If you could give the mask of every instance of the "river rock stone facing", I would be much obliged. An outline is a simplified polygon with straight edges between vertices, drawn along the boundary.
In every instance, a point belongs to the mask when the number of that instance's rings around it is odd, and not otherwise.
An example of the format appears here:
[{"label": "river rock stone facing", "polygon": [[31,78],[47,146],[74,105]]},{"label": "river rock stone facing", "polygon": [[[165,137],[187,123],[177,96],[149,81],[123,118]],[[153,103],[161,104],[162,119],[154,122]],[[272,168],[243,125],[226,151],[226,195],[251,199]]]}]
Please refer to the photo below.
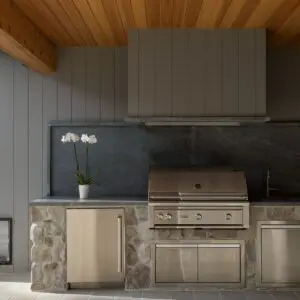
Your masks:
[{"label": "river rock stone facing", "polygon": [[129,290],[134,289],[146,289],[150,287],[151,283],[151,256],[150,243],[152,239],[152,231],[147,228],[149,227],[148,220],[148,206],[138,206],[134,207],[125,207],[125,222],[127,261],[127,265],[125,279],[125,289]]},{"label": "river rock stone facing", "polygon": [[66,260],[66,233],[65,208],[60,206],[35,206],[31,208],[31,218],[30,239],[32,243],[31,254],[31,289],[34,291],[56,291],[65,290],[67,287]]}]

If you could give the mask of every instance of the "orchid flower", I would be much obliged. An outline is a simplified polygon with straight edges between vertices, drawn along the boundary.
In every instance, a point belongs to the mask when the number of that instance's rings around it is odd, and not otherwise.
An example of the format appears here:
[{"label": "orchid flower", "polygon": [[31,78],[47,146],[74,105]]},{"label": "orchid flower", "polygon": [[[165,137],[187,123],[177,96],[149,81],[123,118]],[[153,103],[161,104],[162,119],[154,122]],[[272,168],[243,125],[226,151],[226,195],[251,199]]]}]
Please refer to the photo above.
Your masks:
[{"label": "orchid flower", "polygon": [[[61,141],[63,143],[73,143],[74,154],[76,163],[76,170],[75,174],[79,185],[90,184],[92,183],[92,178],[89,174],[88,158],[89,156],[89,144],[93,144],[97,143],[97,139],[95,135],[82,134],[81,137],[78,135],[74,133],[69,132],[62,136]],[[86,144],[86,166],[85,175],[81,172],[80,172],[78,159],[77,152],[76,143],[80,141],[80,139],[82,143]]]}]

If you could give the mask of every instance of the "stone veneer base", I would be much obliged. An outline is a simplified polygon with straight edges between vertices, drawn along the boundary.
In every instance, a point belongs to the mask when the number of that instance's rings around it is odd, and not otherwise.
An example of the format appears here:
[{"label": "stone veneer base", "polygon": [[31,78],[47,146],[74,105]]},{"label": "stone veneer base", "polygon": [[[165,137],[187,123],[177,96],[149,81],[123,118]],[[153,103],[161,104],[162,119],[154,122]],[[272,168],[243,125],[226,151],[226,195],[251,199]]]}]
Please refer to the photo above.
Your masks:
[{"label": "stone veneer base", "polygon": [[[265,205],[251,206],[250,211],[250,228],[245,230],[209,230],[193,229],[171,230],[148,230],[148,209],[147,205],[124,206],[125,214],[126,256],[125,290],[150,289],[163,289],[163,287],[151,287],[151,242],[163,240],[201,240],[218,239],[245,240],[246,262],[246,289],[256,289],[256,252],[255,243],[257,231],[257,221],[300,221],[300,205]],[[31,257],[31,289],[34,291],[42,291],[57,292],[67,290],[66,257],[66,210],[69,206],[31,206],[31,225],[30,238],[32,242]],[[203,290],[203,287],[191,286],[180,286],[173,285],[168,289],[173,290]]]}]

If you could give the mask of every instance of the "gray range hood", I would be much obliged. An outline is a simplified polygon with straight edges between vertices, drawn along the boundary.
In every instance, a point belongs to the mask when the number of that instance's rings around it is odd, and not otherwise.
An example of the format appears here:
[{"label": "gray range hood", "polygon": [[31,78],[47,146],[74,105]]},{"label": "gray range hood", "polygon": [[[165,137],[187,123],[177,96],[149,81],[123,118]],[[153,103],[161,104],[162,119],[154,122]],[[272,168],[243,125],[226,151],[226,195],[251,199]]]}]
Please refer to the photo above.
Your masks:
[{"label": "gray range hood", "polygon": [[125,119],[125,121],[133,123],[138,123],[143,124],[147,126],[240,126],[245,125],[266,123],[266,122],[270,121],[270,117],[242,117],[237,117],[179,117],[148,117],[150,118],[144,117],[145,118],[137,117],[130,117]]},{"label": "gray range hood", "polygon": [[266,95],[266,30],[262,29],[220,29],[213,30],[191,29],[134,29],[129,31],[128,48],[128,108],[126,121],[141,123],[150,126],[235,126],[268,122]]}]

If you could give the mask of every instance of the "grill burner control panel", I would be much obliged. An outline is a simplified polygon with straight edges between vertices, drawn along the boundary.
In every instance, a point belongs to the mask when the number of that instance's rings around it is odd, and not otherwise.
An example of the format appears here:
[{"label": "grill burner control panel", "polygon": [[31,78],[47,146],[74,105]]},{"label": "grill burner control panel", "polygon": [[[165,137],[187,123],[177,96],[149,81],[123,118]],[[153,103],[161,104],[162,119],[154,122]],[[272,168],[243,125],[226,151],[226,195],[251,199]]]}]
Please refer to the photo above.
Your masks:
[{"label": "grill burner control panel", "polygon": [[153,223],[150,227],[155,228],[209,228],[207,227],[214,228],[218,227],[225,228],[249,228],[249,203],[243,203],[243,205],[239,205],[228,207],[224,206],[224,204],[219,206],[208,206],[200,207],[202,206],[183,208],[185,207],[163,207],[159,206],[153,207],[149,207],[149,216]]}]

